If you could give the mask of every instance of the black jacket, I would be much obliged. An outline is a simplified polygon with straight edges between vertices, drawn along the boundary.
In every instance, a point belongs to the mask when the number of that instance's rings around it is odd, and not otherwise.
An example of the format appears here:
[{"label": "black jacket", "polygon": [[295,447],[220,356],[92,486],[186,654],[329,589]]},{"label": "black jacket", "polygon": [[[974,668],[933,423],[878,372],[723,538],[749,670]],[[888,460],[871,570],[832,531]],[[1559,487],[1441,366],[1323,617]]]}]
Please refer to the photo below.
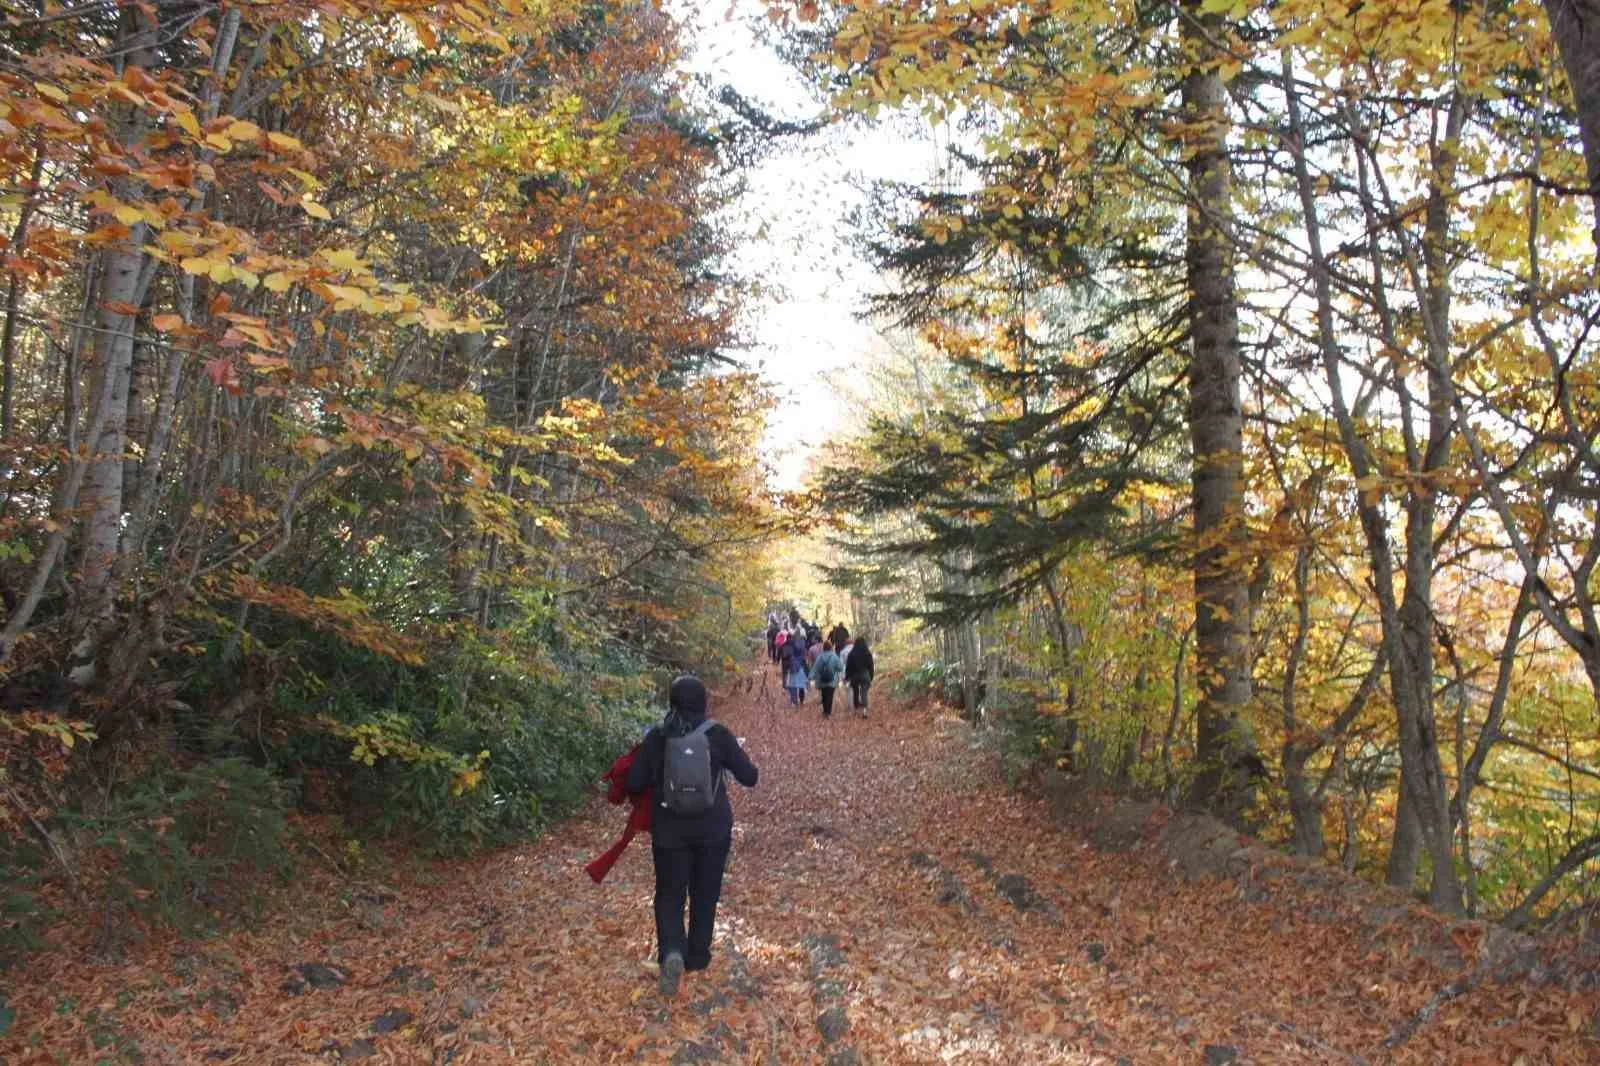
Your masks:
[{"label": "black jacket", "polygon": [[[713,773],[720,785],[712,808],[703,814],[690,816],[678,814],[658,801],[654,807],[652,828],[653,846],[675,847],[687,844],[725,839],[732,835],[733,815],[723,771],[727,771],[744,787],[755,787],[759,772],[743,751],[732,732],[717,721],[707,732]],[[649,786],[656,786],[659,793],[666,736],[659,724],[648,732],[630,769],[626,784],[628,793],[637,794]],[[689,729],[697,727],[703,719],[690,719],[686,723]]]},{"label": "black jacket", "polygon": [[872,680],[874,672],[874,662],[871,650],[866,644],[858,641],[853,648],[845,664],[846,681],[853,683],[868,682]]}]

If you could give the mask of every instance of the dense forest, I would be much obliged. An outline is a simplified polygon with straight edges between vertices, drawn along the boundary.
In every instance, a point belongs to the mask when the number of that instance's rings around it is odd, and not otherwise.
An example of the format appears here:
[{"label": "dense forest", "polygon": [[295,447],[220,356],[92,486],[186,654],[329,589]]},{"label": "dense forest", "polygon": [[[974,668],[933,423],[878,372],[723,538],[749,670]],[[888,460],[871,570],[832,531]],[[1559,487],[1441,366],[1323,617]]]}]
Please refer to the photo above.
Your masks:
[{"label": "dense forest", "polygon": [[877,609],[908,606],[938,633],[941,653],[925,674],[971,714],[1000,724],[1020,754],[1214,811],[1289,847],[1427,894],[1437,907],[1525,923],[1594,897],[1600,844],[1600,611],[1596,605],[1597,536],[1595,198],[1600,177],[1595,10],[1591,4],[1193,0],[1175,2],[953,0],[920,4],[794,3],[776,12],[843,113],[917,112],[950,130],[949,164],[936,182],[883,190],[865,238],[892,285],[875,307],[900,352],[880,366],[872,414],[829,464],[824,487],[841,523],[836,578]]},{"label": "dense forest", "polygon": [[[816,114],[786,123],[684,75],[680,23],[652,0],[28,1],[0,7],[0,599],[0,956],[27,947],[65,902],[89,900],[108,940],[147,920],[197,926],[245,905],[301,848],[383,834],[443,854],[526,840],[574,809],[650,714],[672,672],[725,676],[747,663],[764,614],[800,581],[784,561],[821,556],[842,614],[1004,746],[1019,776],[1051,771],[1208,810],[1275,843],[1426,897],[1436,908],[1527,926],[1594,900],[1600,863],[1600,429],[1595,238],[1600,175],[1600,14],[1584,1],[939,0],[763,3],[766,32],[820,95]],[[886,115],[939,129],[948,156],[936,182],[879,187],[858,231],[886,283],[870,311],[896,352],[872,366],[858,431],[821,457],[804,497],[775,492],[758,457],[773,391],[735,352],[753,284],[730,273],[728,212],[747,162],[775,139]],[[819,515],[828,543],[793,546]]]},{"label": "dense forest", "polygon": [[677,68],[678,26],[649,2],[161,2],[7,4],[0,18],[0,203],[5,295],[0,451],[0,693],[0,819],[11,946],[43,915],[44,881],[111,898],[103,924],[114,933],[129,911],[174,920],[231,902],[283,861],[295,810],[341,816],[353,832],[393,832],[445,853],[524,837],[570,809],[632,735],[668,669],[717,670],[746,651],[734,619],[759,614],[759,546],[777,515],[753,457],[769,398],[755,377],[726,358],[745,288],[719,266],[726,238],[714,219],[737,187],[729,161],[747,129],[698,98]]}]

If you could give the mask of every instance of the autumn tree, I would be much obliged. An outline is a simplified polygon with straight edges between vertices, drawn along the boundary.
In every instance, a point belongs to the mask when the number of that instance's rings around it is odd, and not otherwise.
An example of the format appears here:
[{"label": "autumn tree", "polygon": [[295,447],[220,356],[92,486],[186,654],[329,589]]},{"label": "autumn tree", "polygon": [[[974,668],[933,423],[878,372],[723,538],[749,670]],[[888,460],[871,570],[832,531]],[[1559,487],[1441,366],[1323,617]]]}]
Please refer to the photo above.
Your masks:
[{"label": "autumn tree", "polygon": [[14,817],[46,809],[42,751],[71,742],[87,776],[130,761],[155,781],[241,756],[304,779],[312,800],[454,848],[525,833],[575,801],[644,708],[657,667],[720,669],[743,650],[738,627],[760,608],[745,571],[779,520],[752,457],[769,401],[758,382],[723,357],[743,290],[723,269],[724,237],[714,220],[733,186],[706,101],[690,104],[675,66],[677,27],[655,4],[359,1],[338,4],[154,3],[8,12],[0,23],[0,165],[6,280],[0,661],[7,709],[0,752],[22,791],[6,793]]},{"label": "autumn tree", "polygon": [[[1236,348],[1238,378],[1252,402],[1231,401],[1241,445],[1224,481],[1243,484],[1225,534],[1199,539],[1195,619],[1205,618],[1207,569],[1230,591],[1222,629],[1246,641],[1240,724],[1272,741],[1287,795],[1265,797],[1299,850],[1323,853],[1334,809],[1341,853],[1355,865],[1382,855],[1389,880],[1408,889],[1423,874],[1439,907],[1478,909],[1484,884],[1519,920],[1595,855],[1588,820],[1571,826],[1519,901],[1483,856],[1520,851],[1504,801],[1509,784],[1586,766],[1518,733],[1566,727],[1528,670],[1553,670],[1563,688],[1590,675],[1587,600],[1589,545],[1585,344],[1593,286],[1572,224],[1586,204],[1577,126],[1543,12],[1532,3],[1468,10],[1441,1],[1404,10],[1307,2],[1269,6],[1207,1],[1150,21],[1095,5],[818,6],[812,41],[841,108],[917,107],[934,119],[960,114],[973,136],[970,195],[922,198],[906,226],[930,262],[945,245],[966,261],[924,285],[915,255],[890,261],[913,308],[938,291],[961,344],[947,346],[952,360],[1005,368],[1015,349],[1012,310],[971,296],[1009,276],[965,250],[983,246],[1028,260],[1035,293],[1106,280],[1120,294],[1182,293],[1191,356]],[[952,483],[981,485],[963,524],[1027,508],[1027,483],[1003,474],[976,433],[941,441]],[[1199,688],[1224,680],[1226,656],[1216,642],[1194,664]],[[1204,482],[1208,456],[1192,403],[1187,413],[1195,475]],[[1097,467],[1044,447],[1069,482]],[[1153,251],[1133,286],[1127,249]],[[1561,793],[1588,812],[1593,801],[1582,783]],[[1202,732],[1219,703],[1202,699],[1193,714]],[[1132,599],[1141,579],[1104,570]],[[917,452],[888,448],[887,476]],[[1216,416],[1230,411],[1226,388],[1212,394]],[[1097,225],[1061,225],[1095,211]],[[1105,341],[1079,320],[1081,338]]]}]

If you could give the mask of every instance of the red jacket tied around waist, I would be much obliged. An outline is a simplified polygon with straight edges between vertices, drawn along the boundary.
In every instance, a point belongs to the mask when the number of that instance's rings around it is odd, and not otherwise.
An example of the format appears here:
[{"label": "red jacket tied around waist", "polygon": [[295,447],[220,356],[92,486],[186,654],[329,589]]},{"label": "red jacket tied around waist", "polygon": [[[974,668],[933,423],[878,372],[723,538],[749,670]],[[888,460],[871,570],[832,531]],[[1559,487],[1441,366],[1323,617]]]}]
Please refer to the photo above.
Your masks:
[{"label": "red jacket tied around waist", "polygon": [[626,790],[626,783],[629,772],[639,752],[639,745],[631,750],[617,759],[602,778],[608,783],[607,801],[614,806],[629,801],[632,806],[622,835],[607,851],[585,866],[585,870],[596,884],[601,882],[637,834],[651,831],[654,788],[648,788],[630,797]]}]

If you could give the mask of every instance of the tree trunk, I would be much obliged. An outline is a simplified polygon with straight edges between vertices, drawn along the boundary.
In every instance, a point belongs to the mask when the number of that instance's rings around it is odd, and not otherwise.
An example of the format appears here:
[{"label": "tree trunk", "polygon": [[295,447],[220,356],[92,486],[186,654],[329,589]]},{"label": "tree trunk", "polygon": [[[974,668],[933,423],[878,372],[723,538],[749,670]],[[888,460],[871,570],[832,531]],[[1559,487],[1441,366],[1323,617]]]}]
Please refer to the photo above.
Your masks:
[{"label": "tree trunk", "polygon": [[[0,338],[0,362],[4,363],[0,376],[0,424],[0,439],[10,441],[15,428],[14,420],[15,410],[15,340],[20,309],[21,275],[20,271],[11,273],[8,286],[3,334]],[[8,247],[9,254],[20,256],[23,252],[31,219],[36,208],[36,199],[43,170],[44,156],[42,145],[36,143],[34,158],[25,192],[26,197],[19,211]]]},{"label": "tree trunk", "polygon": [[[1414,428],[1415,402],[1404,374],[1395,380],[1408,472],[1402,502],[1406,519],[1403,593],[1398,593],[1389,521],[1384,509],[1383,477],[1344,395],[1330,274],[1322,248],[1314,191],[1303,155],[1296,152],[1296,170],[1317,289],[1319,348],[1340,437],[1357,484],[1357,510],[1368,551],[1400,741],[1401,769],[1393,845],[1388,871],[1389,883],[1409,890],[1415,879],[1420,847],[1425,847],[1433,864],[1432,902],[1446,911],[1460,912],[1460,883],[1455,875],[1449,798],[1438,748],[1433,693],[1433,633],[1432,590],[1438,473],[1447,463],[1455,424],[1449,401],[1450,269],[1447,245],[1456,147],[1468,108],[1459,94],[1451,99],[1446,120],[1432,143],[1430,192],[1421,242],[1411,242],[1403,228],[1395,227],[1405,269],[1420,306],[1427,359],[1426,442],[1419,442]],[[1396,208],[1371,144],[1358,136],[1356,160],[1359,186],[1371,218],[1382,208],[1393,218]],[[1286,109],[1296,142],[1307,141],[1286,59],[1285,76]],[[1373,255],[1374,289],[1381,295],[1387,287],[1380,256]],[[1384,339],[1395,348],[1404,344],[1384,314]]]},{"label": "tree trunk", "polygon": [[[186,365],[186,352],[175,348],[167,352],[162,387],[157,402],[155,415],[144,444],[144,452],[138,467],[129,519],[126,527],[123,557],[119,561],[118,580],[123,579],[134,561],[145,552],[150,525],[161,488],[163,463],[177,415],[177,406]],[[193,321],[194,279],[192,275],[186,275],[180,280],[177,311],[187,325]]]},{"label": "tree trunk", "polygon": [[1456,870],[1449,787],[1439,750],[1434,692],[1435,665],[1432,590],[1435,567],[1436,481],[1431,477],[1446,466],[1456,420],[1450,405],[1451,354],[1449,350],[1451,287],[1447,241],[1454,182],[1455,150],[1466,116],[1466,102],[1458,94],[1450,103],[1442,136],[1432,144],[1430,197],[1425,213],[1420,273],[1414,257],[1407,262],[1425,312],[1422,317],[1427,355],[1427,440],[1417,477],[1409,481],[1403,501],[1407,518],[1404,593],[1393,619],[1394,635],[1390,640],[1391,687],[1398,718],[1402,770],[1401,788],[1433,866],[1430,903],[1453,914],[1462,911],[1462,893]]},{"label": "tree trunk", "polygon": [[[1438,743],[1433,691],[1434,667],[1431,601],[1433,558],[1430,520],[1425,531],[1412,531],[1422,542],[1408,541],[1407,585],[1398,615],[1398,638],[1392,646],[1404,664],[1391,663],[1391,689],[1398,716],[1401,763],[1401,794],[1416,822],[1416,828],[1433,864],[1430,902],[1453,914],[1461,909],[1461,892],[1454,864],[1454,829],[1450,814],[1448,783],[1445,778]],[[1396,831],[1397,841],[1402,827],[1398,821]],[[1432,507],[1425,509],[1431,519]]]},{"label": "tree trunk", "polygon": [[1600,250],[1600,0],[1544,0],[1552,31],[1573,94],[1591,196],[1594,200],[1596,216],[1594,231],[1596,246]]},{"label": "tree trunk", "polygon": [[1247,574],[1239,562],[1243,557],[1242,413],[1238,320],[1231,239],[1231,174],[1225,146],[1229,125],[1224,84],[1211,60],[1222,24],[1216,16],[1201,16],[1199,0],[1185,0],[1182,37],[1189,61],[1195,64],[1182,85],[1189,187],[1186,246],[1191,356],[1189,375],[1189,417],[1193,454],[1195,633],[1199,688],[1196,799],[1237,823],[1250,799],[1251,782],[1239,773],[1253,762],[1253,744],[1241,715],[1252,698]]},{"label": "tree trunk", "polygon": [[[84,632],[73,651],[69,677],[75,685],[85,686],[94,680],[99,637],[115,595],[113,576],[123,522],[126,434],[135,342],[135,321],[153,273],[149,257],[141,250],[149,231],[147,223],[136,223],[125,240],[104,253],[95,353],[99,390],[108,401],[98,432],[83,440],[89,454],[80,503],[86,510],[80,552],[80,568],[75,590],[77,622]],[[130,9],[126,15],[130,26],[120,45],[128,67],[147,67],[151,62],[158,29],[151,14]],[[138,110],[129,109],[117,137],[130,150],[143,138],[146,122]],[[120,179],[111,189],[116,198],[134,203],[144,194],[142,186]]]},{"label": "tree trunk", "polygon": [[1292,847],[1296,854],[1322,859],[1326,849],[1323,804],[1307,779],[1304,758],[1292,758],[1287,753],[1283,764],[1284,782],[1288,796],[1293,827]]},{"label": "tree trunk", "polygon": [[1411,800],[1402,783],[1397,794],[1395,819],[1385,877],[1386,883],[1409,893],[1414,889],[1420,863],[1422,843],[1421,827],[1414,813]]},{"label": "tree trunk", "polygon": [[84,442],[91,456],[81,501],[87,510],[81,550],[80,573],[77,589],[81,604],[88,605],[90,616],[98,614],[110,595],[110,579],[120,535],[123,507],[125,437],[134,345],[134,315],[118,308],[138,305],[141,301],[140,284],[146,257],[139,249],[147,232],[143,222],[135,226],[125,247],[106,252],[95,358],[102,387],[109,391],[110,408],[97,436]]}]

